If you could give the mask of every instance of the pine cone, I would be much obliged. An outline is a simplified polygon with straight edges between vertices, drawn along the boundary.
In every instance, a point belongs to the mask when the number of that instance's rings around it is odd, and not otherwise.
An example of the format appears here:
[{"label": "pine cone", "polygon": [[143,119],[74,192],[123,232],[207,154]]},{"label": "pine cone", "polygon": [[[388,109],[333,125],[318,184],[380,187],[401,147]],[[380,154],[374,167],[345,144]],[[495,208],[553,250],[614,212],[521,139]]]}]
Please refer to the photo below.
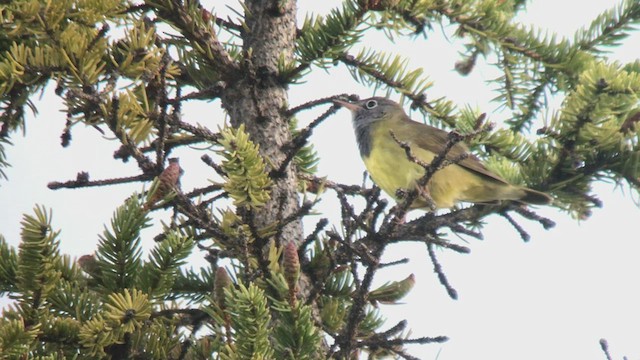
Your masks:
[{"label": "pine cone", "polygon": [[156,203],[164,198],[172,191],[178,188],[180,177],[183,171],[180,167],[178,158],[169,158],[169,164],[158,177],[158,183],[157,188],[153,195],[148,200],[144,206],[144,210],[148,210]]}]

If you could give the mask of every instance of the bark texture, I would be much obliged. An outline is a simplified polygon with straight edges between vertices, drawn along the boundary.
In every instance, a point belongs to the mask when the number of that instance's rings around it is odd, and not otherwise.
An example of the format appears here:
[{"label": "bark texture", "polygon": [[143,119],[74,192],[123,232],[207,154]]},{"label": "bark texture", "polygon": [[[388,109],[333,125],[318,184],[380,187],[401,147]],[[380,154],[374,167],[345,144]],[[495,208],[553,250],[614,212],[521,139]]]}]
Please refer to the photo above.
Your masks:
[{"label": "bark texture", "polygon": [[[278,81],[277,60],[282,57],[290,59],[294,50],[296,31],[296,1],[276,1],[254,0],[245,2],[247,9],[246,20],[247,30],[242,34],[243,40],[244,61],[241,65],[240,81],[234,82],[225,92],[222,101],[229,114],[232,126],[237,126],[244,123],[252,141],[260,146],[260,152],[267,162],[269,170],[276,168],[285,160],[284,146],[290,141],[291,137],[284,111],[287,107],[287,95],[285,85]],[[297,183],[293,168],[290,164],[280,176],[275,177],[270,200],[266,206],[259,211],[248,214],[247,218],[257,229],[274,223],[297,211],[299,207],[298,198],[296,191]],[[301,221],[297,220],[285,226],[275,239],[281,243],[292,241],[299,242],[303,237]]]}]

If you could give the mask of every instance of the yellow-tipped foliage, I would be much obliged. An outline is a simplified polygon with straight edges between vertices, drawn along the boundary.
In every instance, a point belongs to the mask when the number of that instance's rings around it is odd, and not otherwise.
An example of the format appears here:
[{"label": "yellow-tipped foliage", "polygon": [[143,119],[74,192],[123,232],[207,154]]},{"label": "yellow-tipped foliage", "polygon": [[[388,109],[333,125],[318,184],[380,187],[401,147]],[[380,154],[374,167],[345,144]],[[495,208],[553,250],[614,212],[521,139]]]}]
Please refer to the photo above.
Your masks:
[{"label": "yellow-tipped foliage", "polygon": [[246,207],[257,208],[263,207],[270,197],[270,193],[269,189],[272,183],[267,172],[265,163],[259,152],[259,146],[255,144],[249,139],[249,135],[244,130],[244,124],[238,128],[226,127],[221,131],[222,138],[217,142],[224,148],[217,152],[223,156],[222,168],[226,175],[226,181],[224,184],[224,190],[228,192],[230,197],[234,200],[234,204],[239,207],[246,206]]},{"label": "yellow-tipped foliage", "polygon": [[106,318],[121,326],[124,332],[132,332],[141,327],[151,314],[152,308],[147,295],[138,290],[131,290],[125,289],[121,294],[110,294],[106,306]]}]

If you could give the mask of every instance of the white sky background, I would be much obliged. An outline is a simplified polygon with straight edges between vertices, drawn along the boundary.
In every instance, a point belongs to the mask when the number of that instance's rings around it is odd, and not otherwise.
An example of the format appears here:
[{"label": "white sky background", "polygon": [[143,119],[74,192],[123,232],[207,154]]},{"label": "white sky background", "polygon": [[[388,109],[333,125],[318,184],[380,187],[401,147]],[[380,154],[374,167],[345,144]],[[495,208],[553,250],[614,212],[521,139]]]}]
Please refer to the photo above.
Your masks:
[{"label": "white sky background", "polygon": [[[558,222],[554,229],[545,232],[536,222],[519,221],[533,238],[525,244],[506,220],[494,216],[488,219],[483,241],[467,239],[472,254],[462,255],[444,251],[439,252],[439,259],[452,285],[459,291],[459,301],[450,300],[433,272],[424,245],[393,246],[385,255],[388,261],[410,256],[411,263],[383,271],[376,280],[379,284],[415,273],[418,283],[402,305],[381,305],[381,311],[389,317],[386,328],[407,317],[412,337],[445,335],[451,338],[448,343],[412,347],[411,353],[423,359],[606,359],[599,347],[598,339],[607,338],[613,358],[640,359],[640,292],[638,288],[640,245],[637,240],[635,223],[640,214],[628,189],[600,183],[595,189],[605,204],[602,209],[596,209],[590,219],[580,223],[548,207],[538,212]],[[61,229],[61,250],[77,257],[95,251],[97,236],[108,222],[115,208],[131,193],[142,189],[142,184],[71,190],[50,191],[46,186],[47,182],[73,179],[78,171],[89,171],[92,180],[137,174],[136,164],[111,161],[113,152],[118,147],[115,141],[106,141],[92,128],[75,128],[70,148],[61,148],[59,138],[64,126],[64,114],[50,87],[38,103],[39,115],[28,119],[26,137],[16,134],[12,139],[15,145],[6,149],[11,166],[7,171],[10,181],[0,183],[0,233],[17,246],[19,242],[19,223],[23,213],[31,213],[35,203],[53,208],[54,228]],[[489,101],[497,94],[483,81],[496,77],[496,72],[480,63],[470,77],[462,77],[452,70],[462,46],[443,36],[436,28],[427,38],[402,39],[388,49],[410,58],[412,66],[423,67],[435,85],[427,94],[430,99],[445,95],[462,106],[468,104],[488,113],[490,121],[502,119],[495,112],[498,105]],[[356,148],[348,111],[342,110],[317,128],[311,139],[321,158],[319,174],[344,183],[361,183],[364,168]],[[539,0],[529,5],[527,13],[519,18],[524,22],[568,36],[617,1]],[[291,87],[290,102],[294,106],[316,98],[341,93],[357,93],[364,97],[372,95],[371,90],[356,84],[342,66],[328,73],[316,69],[303,85]],[[186,172],[182,180],[183,190],[205,185],[214,174],[199,161],[202,152],[176,151]],[[215,128],[223,119],[217,101],[185,109],[185,119]],[[636,34],[611,56],[627,63],[638,57],[640,34]],[[340,2],[301,0],[299,4],[301,21],[308,10],[323,13]],[[332,193],[328,193],[321,211],[337,224],[338,212]],[[143,244],[153,246],[152,237],[158,232],[157,227],[144,232]],[[301,126],[307,124],[318,112],[300,115]],[[203,265],[202,254],[196,253],[192,265]],[[154,219],[168,221],[168,213],[156,213]],[[367,37],[380,49],[382,37]],[[314,226],[313,217],[306,225],[308,231]],[[225,13],[226,9],[218,4],[217,11]]]}]

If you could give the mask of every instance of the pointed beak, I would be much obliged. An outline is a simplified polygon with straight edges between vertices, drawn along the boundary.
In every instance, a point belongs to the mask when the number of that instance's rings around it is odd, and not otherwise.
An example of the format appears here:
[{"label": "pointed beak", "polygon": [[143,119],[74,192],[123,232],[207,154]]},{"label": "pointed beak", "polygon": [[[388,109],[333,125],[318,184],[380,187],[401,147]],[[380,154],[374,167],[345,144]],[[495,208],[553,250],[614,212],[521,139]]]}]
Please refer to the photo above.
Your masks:
[{"label": "pointed beak", "polygon": [[342,100],[334,99],[333,102],[337,105],[339,105],[348,109],[353,112],[355,112],[359,110],[360,108],[358,105],[347,102]]}]

